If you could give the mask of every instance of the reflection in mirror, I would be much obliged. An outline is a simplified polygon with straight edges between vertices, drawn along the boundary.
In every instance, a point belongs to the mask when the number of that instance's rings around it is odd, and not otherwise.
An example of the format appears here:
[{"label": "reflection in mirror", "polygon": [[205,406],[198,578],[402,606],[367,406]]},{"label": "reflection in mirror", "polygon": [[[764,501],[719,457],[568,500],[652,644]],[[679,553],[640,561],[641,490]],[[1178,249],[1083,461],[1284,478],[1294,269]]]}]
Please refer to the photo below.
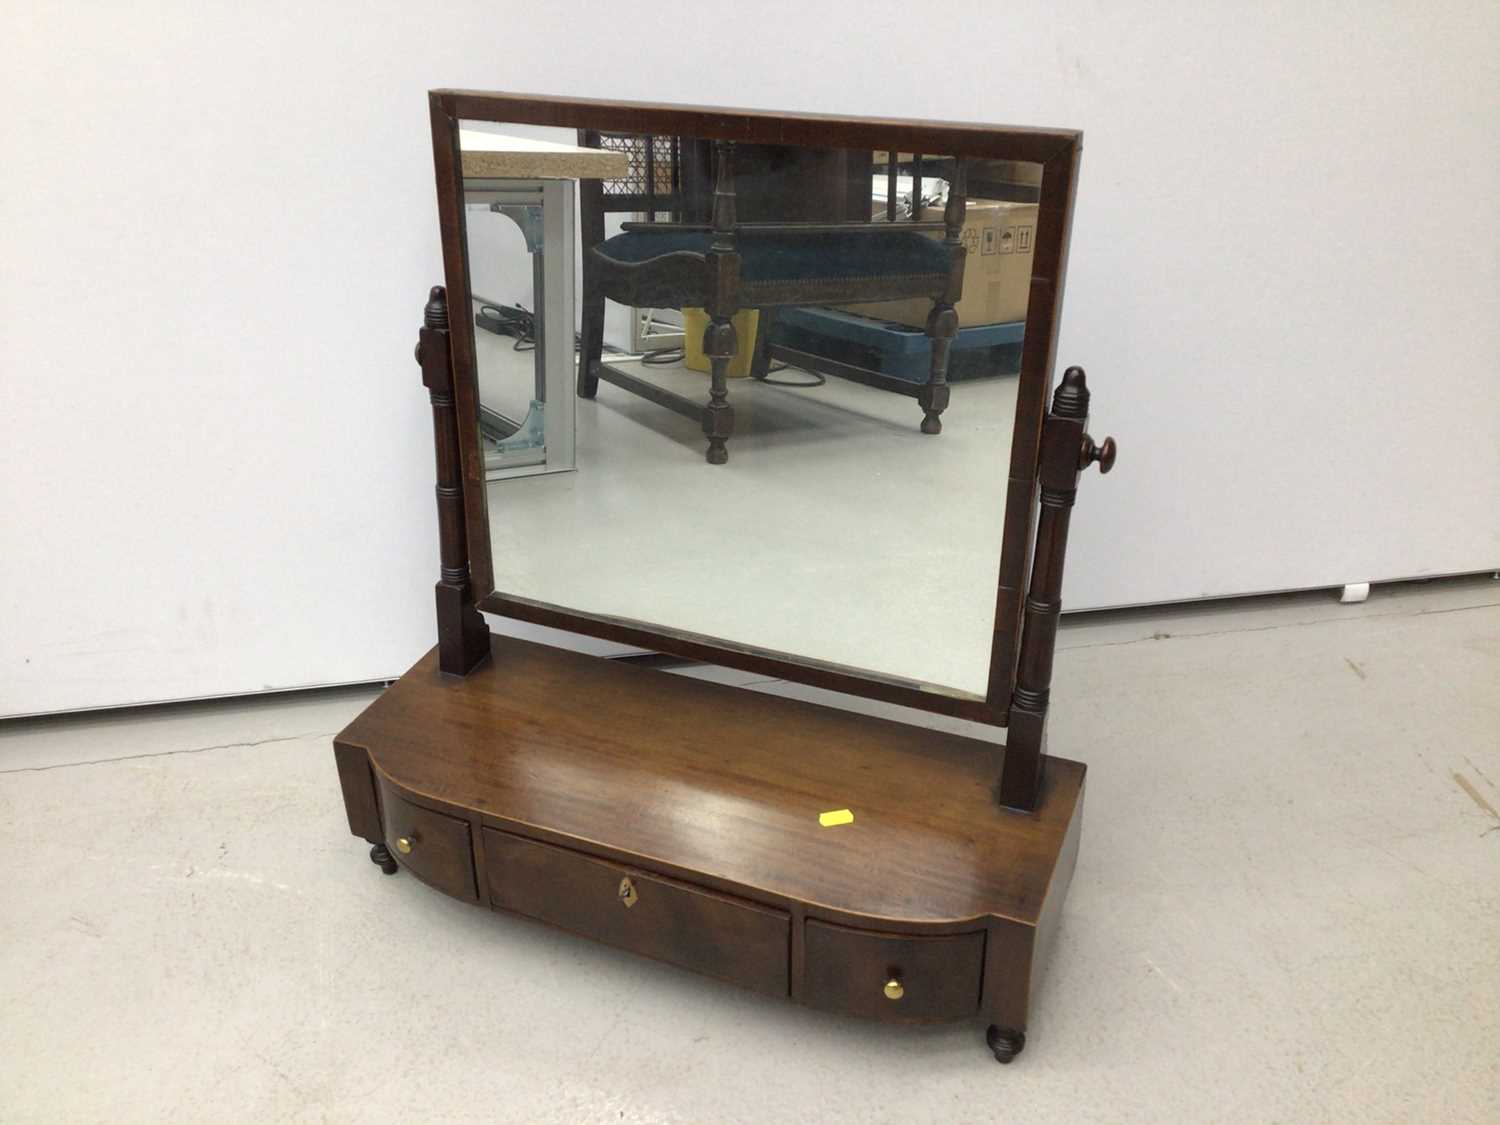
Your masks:
[{"label": "reflection in mirror", "polygon": [[[462,136],[468,246],[496,594],[979,699],[987,689],[1010,452],[1040,184],[1040,166],[897,151],[804,148],[464,122]],[[526,348],[540,335],[545,354]]]},{"label": "reflection in mirror", "polygon": [[573,253],[575,206],[571,175],[584,170],[596,154],[581,153],[564,131],[519,128],[504,134],[488,123],[476,123],[461,130],[471,309],[474,320],[480,433],[488,481],[574,468],[573,365]]}]

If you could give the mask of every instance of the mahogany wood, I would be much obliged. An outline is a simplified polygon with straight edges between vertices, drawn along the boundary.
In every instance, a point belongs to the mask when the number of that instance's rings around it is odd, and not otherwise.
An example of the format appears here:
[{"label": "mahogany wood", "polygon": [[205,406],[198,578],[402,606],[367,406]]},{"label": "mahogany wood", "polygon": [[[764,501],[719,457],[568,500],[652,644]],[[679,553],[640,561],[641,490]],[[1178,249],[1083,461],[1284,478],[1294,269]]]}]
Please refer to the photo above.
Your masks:
[{"label": "mahogany wood", "polygon": [[351,833],[377,845],[382,843],[381,820],[373,777],[367,755],[358,749],[335,744],[336,765]]},{"label": "mahogany wood", "polygon": [[[382,839],[393,848],[419,834],[401,864],[434,886],[471,902],[475,869],[485,901],[642,953],[824,1008],[893,1021],[979,1016],[1002,1026],[1025,1029],[1034,981],[1071,874],[1080,819],[1084,766],[1051,758],[1037,812],[1020,814],[995,805],[983,742],[508,638],[491,637],[492,657],[464,678],[443,675],[433,650],[336,738],[336,750],[359,808],[379,807]],[[853,824],[823,829],[817,815],[838,807],[854,811]],[[616,900],[621,877],[638,881],[639,902],[626,908]],[[881,988],[893,973],[911,988],[900,1001],[888,1001]],[[355,762],[363,755],[376,795],[360,790]]]},{"label": "mahogany wood", "polygon": [[433,287],[424,311],[424,323],[415,353],[429,391],[433,418],[436,465],[436,494],[440,541],[441,575],[436,587],[436,605],[441,666],[445,672],[464,675],[488,654],[488,631],[473,601],[466,550],[464,492],[460,477],[459,434],[453,390],[446,297],[443,287]]},{"label": "mahogany wood", "polygon": [[1043,165],[1029,299],[1022,351],[998,583],[987,700],[999,712],[1003,696],[1008,723],[1008,706],[1015,683],[1015,664],[1021,633],[1021,591],[1025,588],[1029,571],[1041,432],[1051,376],[1054,367],[1081,144],[1060,147]]},{"label": "mahogany wood", "polygon": [[384,825],[384,843],[397,862],[426,883],[455,897],[478,902],[473,844],[468,820],[422,807],[406,799],[388,782],[381,780],[379,784]]},{"label": "mahogany wood", "polygon": [[[811,1006],[894,1022],[917,1022],[957,1019],[975,1015],[980,1007],[985,931],[929,937],[873,933],[811,920],[806,923],[806,1000]],[[885,985],[894,979],[900,986],[899,997],[888,996]]]},{"label": "mahogany wood", "polygon": [[[473,330],[467,314],[449,325],[443,289],[433,291],[417,353],[433,403],[442,573],[438,588],[439,645],[337,737],[334,751],[351,832],[371,842],[371,858],[389,874],[399,866],[454,897],[520,913],[641,953],[818,1007],[894,1022],[983,1017],[993,1055],[1004,1063],[1018,1055],[1079,850],[1084,766],[1042,755],[1069,509],[1081,468],[1114,463],[1113,440],[1096,445],[1084,431],[1089,396],[1082,371],[1070,369],[1046,415],[1080,138],[1068,132],[436,92],[429,98],[445,268],[451,291],[469,299],[456,121],[460,117],[716,140],[720,184],[731,182],[731,142],[949,153],[961,188],[965,156],[1030,161],[1043,164],[1031,297],[1022,360],[988,690],[984,700],[951,697],[868,673],[575,613],[495,592],[478,436]],[[528,620],[986,722],[1012,725],[1005,747],[487,634],[474,603],[477,589],[483,607]],[[715,365],[705,427],[712,451],[731,431],[722,367],[736,347],[730,317],[746,296],[738,281],[733,193],[715,193],[705,349]],[[954,285],[934,292],[934,374],[916,394],[934,425],[948,392],[935,355],[947,342]],[[962,189],[944,212],[945,236],[961,271]],[[1021,610],[1038,478],[1043,499],[1024,623]],[[816,817],[831,808],[853,809],[854,823],[824,830]],[[584,347],[602,327],[602,309],[584,308]],[[671,207],[678,218],[705,218],[680,209],[674,146]],[[578,393],[593,393],[599,372],[581,364]],[[602,239],[602,207],[597,231],[584,206],[584,241]]]},{"label": "mahogany wood", "polygon": [[1075,130],[938,121],[783,112],[741,108],[591,99],[522,93],[435,89],[429,95],[452,118],[614,132],[731,140],[747,143],[771,143],[808,148],[840,148],[972,155],[994,159],[1044,164],[1061,150],[1077,145],[1083,134]]},{"label": "mahogany wood", "polygon": [[[485,488],[485,464],[480,442],[476,347],[473,320],[468,311],[472,304],[468,275],[468,251],[458,119],[429,94],[429,109],[446,293],[451,293],[463,313],[449,323],[449,382],[459,424],[460,480],[463,491],[464,524],[471,589],[478,600],[494,589]],[[475,550],[482,541],[483,551]]]},{"label": "mahogany wood", "polygon": [[[997,717],[986,700],[924,691],[916,682],[778,653],[768,653],[753,649],[729,648],[711,638],[639,626],[602,615],[595,616],[520,597],[493,594],[481,604],[485,610],[518,620],[588,634],[697,662],[714,663],[811,684],[833,690],[917,708],[914,698],[921,698],[920,710],[996,725],[1005,726],[1003,710]],[[788,674],[785,669],[796,666],[797,675]]]},{"label": "mahogany wood", "polygon": [[1097,460],[1106,473],[1114,464],[1115,443],[1110,437],[1098,448],[1085,431],[1090,398],[1083,369],[1071,366],[1058,387],[1043,432],[1040,464],[1041,506],[1031,584],[1026,601],[1019,664],[998,794],[1001,803],[1015,809],[1033,809],[1039,798],[1047,712],[1061,601],[1060,597],[1070,516],[1081,470]]},{"label": "mahogany wood", "polygon": [[[730,640],[677,634],[667,629],[635,625],[515,597],[495,588],[477,420],[472,327],[467,317],[457,318],[451,331],[470,575],[479,607],[503,615],[707,661],[1001,726],[1008,722],[1021,629],[1021,595],[1028,577],[1040,432],[1053,367],[1081,139],[1078,131],[770,112],[435,89],[429,95],[444,261],[449,293],[468,296],[461,180],[457,174],[458,119],[561,127],[585,133],[616,132],[733,141],[743,144],[908,153],[946,154],[945,158],[1028,162],[1042,165],[1030,300],[1022,355],[988,681],[983,700],[948,695],[867,672],[737,646]],[[603,295],[582,309],[584,355],[597,354],[594,338],[602,335]],[[603,217],[592,231],[590,193],[603,190],[596,181],[580,184],[582,237],[588,246],[603,240]],[[597,389],[597,371],[586,367],[579,372],[579,393],[588,396]],[[920,388],[935,403],[947,387]],[[589,260],[585,255],[585,294],[599,292],[588,284]]]},{"label": "mahogany wood", "polygon": [[788,996],[790,914],[773,909],[551,845],[487,828],[483,835],[491,904],[644,955],[777,996]]}]

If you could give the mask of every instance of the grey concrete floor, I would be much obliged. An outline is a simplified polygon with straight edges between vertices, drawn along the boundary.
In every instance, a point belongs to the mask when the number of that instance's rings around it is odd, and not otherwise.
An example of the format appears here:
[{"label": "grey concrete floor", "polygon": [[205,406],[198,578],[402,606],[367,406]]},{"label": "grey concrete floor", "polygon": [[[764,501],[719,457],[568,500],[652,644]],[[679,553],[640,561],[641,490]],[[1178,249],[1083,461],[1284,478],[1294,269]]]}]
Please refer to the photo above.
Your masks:
[{"label": "grey concrete floor", "polygon": [[[896,1030],[803,1010],[443,897],[408,877],[382,877],[344,823],[328,738],[375,694],[356,690],[10,723],[0,737],[0,1121],[966,1122],[971,1121],[1498,1122],[1500,1107],[1500,582],[1476,579],[1377,589],[1366,605],[1345,607],[1323,594],[1068,619],[1057,661],[1051,748],[1091,765],[1082,855],[1024,1056],[1008,1069],[989,1060],[978,1025]],[[809,690],[712,668],[693,670],[765,690],[817,697]]]}]

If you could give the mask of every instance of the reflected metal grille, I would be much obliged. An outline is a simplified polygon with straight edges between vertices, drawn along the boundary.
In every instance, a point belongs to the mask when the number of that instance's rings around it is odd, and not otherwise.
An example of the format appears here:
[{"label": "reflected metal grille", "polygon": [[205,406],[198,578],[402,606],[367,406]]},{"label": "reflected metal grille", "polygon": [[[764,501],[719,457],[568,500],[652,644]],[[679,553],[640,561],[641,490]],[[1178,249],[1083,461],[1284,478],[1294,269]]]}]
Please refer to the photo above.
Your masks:
[{"label": "reflected metal grille", "polygon": [[[674,165],[678,139],[636,134],[604,134],[599,136],[599,148],[625,153],[628,160],[626,176],[602,181],[606,194],[654,195],[669,196],[674,190]],[[654,176],[648,177],[648,168],[654,168]]]}]

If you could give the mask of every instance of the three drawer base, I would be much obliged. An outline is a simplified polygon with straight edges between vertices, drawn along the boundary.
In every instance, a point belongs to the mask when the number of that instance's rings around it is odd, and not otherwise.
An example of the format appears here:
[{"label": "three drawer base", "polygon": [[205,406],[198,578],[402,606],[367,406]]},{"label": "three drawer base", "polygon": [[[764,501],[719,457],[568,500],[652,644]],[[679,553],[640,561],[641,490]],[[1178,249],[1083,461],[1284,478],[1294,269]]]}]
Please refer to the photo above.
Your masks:
[{"label": "three drawer base", "polygon": [[[887,723],[847,714],[815,717],[821,743],[842,748],[825,760],[749,747],[664,758],[595,740],[572,741],[566,728],[547,746],[485,735],[504,723],[479,723],[455,705],[484,687],[483,671],[459,681],[417,665],[334,741],[350,828],[419,880],[454,897],[526,917],[648,957],[823,1010],[893,1023],[983,1019],[995,1057],[1008,1062],[1021,1048],[1040,974],[1077,856],[1084,767],[1050,758],[1047,798],[1035,814],[999,809],[959,753],[991,748],[977,742],[917,755],[909,770],[913,797],[898,802],[870,784],[864,773],[910,759],[916,742]],[[593,659],[544,649],[539,668],[555,691],[558,671]],[[815,810],[838,795],[854,810],[853,823],[822,828]],[[506,688],[524,687],[529,645],[515,641]],[[436,723],[413,724],[412,708],[435,699],[443,705]]]}]

